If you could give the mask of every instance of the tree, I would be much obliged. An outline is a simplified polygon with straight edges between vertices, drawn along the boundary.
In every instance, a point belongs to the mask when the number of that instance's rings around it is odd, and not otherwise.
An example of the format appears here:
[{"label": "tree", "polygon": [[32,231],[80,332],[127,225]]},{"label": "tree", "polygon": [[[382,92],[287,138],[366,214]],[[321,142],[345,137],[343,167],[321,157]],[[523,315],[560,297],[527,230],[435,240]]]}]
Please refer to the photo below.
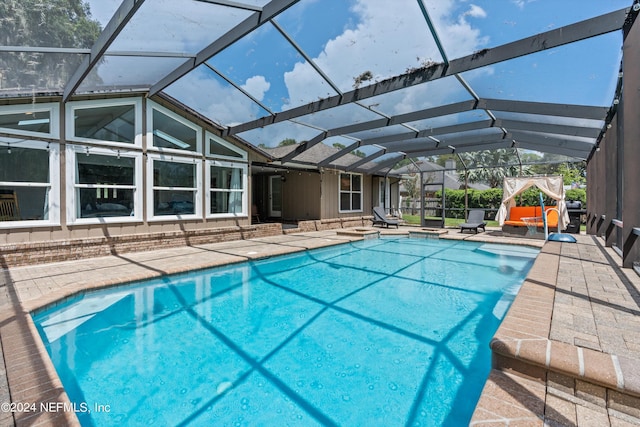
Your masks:
[{"label": "tree", "polygon": [[[363,158],[366,156],[365,153],[360,150],[355,150],[351,152],[354,155]],[[342,150],[346,148],[347,147],[343,144],[337,142],[333,144],[333,147],[337,149]]]},{"label": "tree", "polygon": [[569,162],[560,164],[557,172],[563,176],[563,183],[566,185],[578,185],[578,186],[586,184],[586,162],[583,161],[579,162]]},{"label": "tree", "polygon": [[521,166],[518,164],[514,164],[514,154],[511,150],[503,149],[498,149],[494,150],[487,150],[475,152],[471,155],[465,156],[464,161],[467,169],[465,170],[462,165],[458,164],[458,171],[464,179],[470,183],[486,183],[492,188],[497,188],[501,187],[505,176],[509,176],[530,175],[530,168],[526,166]]},{"label": "tree", "polygon": [[[0,46],[11,46],[83,48],[91,48],[101,32],[100,24],[91,18],[89,5],[81,0],[3,0],[0,4]],[[83,59],[81,55],[57,53],[21,52],[0,55],[0,88],[8,88],[61,89]]]},{"label": "tree", "polygon": [[287,138],[283,140],[278,144],[278,147],[280,147],[294,145],[297,143],[295,139],[289,138]]},{"label": "tree", "polygon": [[415,175],[407,179],[403,179],[402,183],[406,191],[408,196],[408,200],[407,201],[411,204],[407,207],[410,207],[413,214],[415,207],[416,198],[417,200],[420,196],[419,183],[418,179],[418,175]]}]

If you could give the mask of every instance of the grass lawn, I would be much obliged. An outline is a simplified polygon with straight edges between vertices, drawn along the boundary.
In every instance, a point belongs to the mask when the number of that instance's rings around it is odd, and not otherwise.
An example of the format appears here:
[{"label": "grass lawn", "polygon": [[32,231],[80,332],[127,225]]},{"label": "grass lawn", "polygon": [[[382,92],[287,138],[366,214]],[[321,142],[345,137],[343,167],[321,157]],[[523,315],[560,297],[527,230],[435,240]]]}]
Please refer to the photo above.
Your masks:
[{"label": "grass lawn", "polygon": [[[445,227],[458,227],[459,224],[465,222],[465,219],[453,218],[445,218]],[[420,215],[403,215],[403,218],[407,224],[411,224],[420,225]],[[486,220],[487,226],[499,227],[499,222],[492,220]],[[586,225],[581,223],[581,231],[584,232],[586,231]],[[441,218],[430,218],[428,219],[435,219],[439,220]]]},{"label": "grass lawn", "polygon": [[[460,218],[445,218],[445,227],[457,227],[461,223],[465,222],[465,220]],[[403,219],[407,222],[405,223],[411,224],[420,225],[420,215],[408,215],[404,214]],[[499,226],[497,221],[490,220],[486,220],[487,226]],[[439,220],[441,218],[427,218],[430,219],[435,219]]]}]

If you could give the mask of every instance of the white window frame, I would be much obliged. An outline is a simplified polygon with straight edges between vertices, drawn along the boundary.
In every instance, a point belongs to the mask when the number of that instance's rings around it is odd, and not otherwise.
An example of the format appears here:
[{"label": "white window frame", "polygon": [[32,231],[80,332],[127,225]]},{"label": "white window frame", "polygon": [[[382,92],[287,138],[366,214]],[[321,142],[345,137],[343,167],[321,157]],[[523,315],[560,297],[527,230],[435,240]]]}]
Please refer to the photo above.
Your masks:
[{"label": "white window frame", "polygon": [[[141,98],[126,98],[122,99],[111,99],[84,101],[77,101],[66,103],[66,114],[65,118],[66,130],[66,137],[67,141],[84,142],[95,144],[102,144],[130,149],[132,147],[142,148],[142,102]],[[128,143],[109,141],[104,141],[96,139],[77,137],[75,135],[75,109],[81,109],[100,108],[114,106],[121,106],[124,105],[134,105],[135,122],[134,129],[135,134],[133,143]]]},{"label": "white window frame", "polygon": [[[206,211],[206,218],[225,218],[248,217],[248,165],[243,163],[218,161],[214,160],[207,160],[205,163],[206,197],[205,195]],[[211,167],[223,167],[240,169],[242,174],[242,190],[231,190],[211,188]],[[242,212],[236,213],[211,213],[211,193],[216,190],[222,192],[242,192]]]},{"label": "white window frame", "polygon": [[[142,210],[143,204],[142,197],[143,193],[142,166],[142,153],[105,148],[74,145],[67,145],[66,152],[66,173],[67,223],[70,225],[91,224],[108,223],[121,223],[142,222]],[[97,155],[129,157],[135,159],[135,176],[133,185],[112,185],[76,184],[76,156],[84,156],[88,155]],[[134,203],[133,211],[134,215],[111,217],[81,218],[77,217],[77,188],[94,188],[121,189],[128,190],[133,189],[134,195],[133,199]]]},{"label": "white window frame", "polygon": [[43,103],[41,104],[25,104],[4,106],[0,106],[0,115],[9,114],[27,113],[31,112],[35,113],[42,112],[49,112],[49,119],[50,131],[47,133],[44,132],[24,131],[8,128],[0,127],[0,131],[9,134],[13,134],[26,136],[49,137],[57,140],[60,136],[60,129],[59,125],[60,121],[60,115],[59,104],[55,103]]},{"label": "white window frame", "polygon": [[[147,132],[146,136],[147,144],[147,149],[150,151],[164,152],[177,154],[196,153],[202,153],[202,128],[194,124],[185,118],[162,106],[148,99],[147,104]],[[153,112],[154,109],[188,127],[192,129],[196,132],[196,149],[195,151],[184,149],[174,149],[162,147],[158,147],[154,145],[154,135]]]},{"label": "white window frame", "polygon": [[[358,173],[344,172],[339,172],[338,177],[338,207],[339,213],[350,213],[363,212],[363,206],[364,202],[363,197],[364,178],[363,174]],[[342,174],[350,175],[350,190],[348,191],[350,198],[350,207],[352,207],[352,200],[351,195],[355,193],[359,193],[360,197],[361,205],[359,209],[342,210],[341,202],[341,198],[342,194],[347,192],[341,189],[341,176]],[[360,176],[360,188],[358,191],[354,191],[352,187],[353,181],[353,176]]]},{"label": "white window frame", "polygon": [[[248,153],[240,148],[209,131],[205,131],[205,139],[204,143],[206,148],[206,156],[211,157],[228,160],[233,162],[237,162],[248,161]],[[211,153],[210,145],[209,140],[212,139],[217,143],[232,151],[233,151],[241,155],[241,157],[234,157]]]},{"label": "white window frame", "polygon": [[[202,189],[202,160],[186,157],[181,157],[160,153],[148,153],[147,158],[147,215],[148,221],[168,221],[183,220],[202,219]],[[196,180],[195,187],[156,187],[154,184],[154,161],[159,161],[181,163],[186,163],[194,165],[196,170]],[[194,214],[180,215],[162,215],[156,216],[154,213],[154,190],[195,191]]]},{"label": "white window frame", "polygon": [[49,189],[48,200],[48,219],[36,220],[4,221],[0,221],[0,229],[24,227],[47,227],[60,225],[60,145],[56,142],[34,141],[20,140],[0,137],[0,150],[3,150],[10,146],[22,148],[49,150],[49,183],[27,182],[4,182],[0,181],[0,186],[25,187],[43,187]]}]

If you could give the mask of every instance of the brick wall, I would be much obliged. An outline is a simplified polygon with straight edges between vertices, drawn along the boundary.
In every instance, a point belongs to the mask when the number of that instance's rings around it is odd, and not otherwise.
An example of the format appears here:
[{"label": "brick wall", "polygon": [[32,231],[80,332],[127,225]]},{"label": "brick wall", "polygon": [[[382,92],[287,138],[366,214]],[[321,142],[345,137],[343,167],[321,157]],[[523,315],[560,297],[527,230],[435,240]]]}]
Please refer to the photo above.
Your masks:
[{"label": "brick wall", "polygon": [[0,267],[8,267],[78,259],[166,248],[171,247],[185,246],[270,236],[282,234],[281,224],[277,223],[243,226],[170,232],[139,234],[105,237],[75,239],[54,241],[32,242],[0,245]]},{"label": "brick wall", "polygon": [[318,231],[372,225],[371,217],[365,217],[340,218],[298,222],[298,228],[283,231],[281,223],[269,223],[240,226],[168,232],[123,235],[119,236],[87,238],[63,240],[6,244],[0,245],[0,268],[80,259],[181,246],[188,246],[279,235],[303,232]]}]

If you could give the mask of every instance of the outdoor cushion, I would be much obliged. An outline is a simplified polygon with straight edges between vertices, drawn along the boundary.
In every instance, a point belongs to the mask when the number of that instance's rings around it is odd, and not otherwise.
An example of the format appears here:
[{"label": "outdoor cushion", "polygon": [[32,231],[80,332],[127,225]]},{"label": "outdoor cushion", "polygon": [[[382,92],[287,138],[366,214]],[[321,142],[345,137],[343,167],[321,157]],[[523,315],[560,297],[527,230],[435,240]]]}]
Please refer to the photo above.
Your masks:
[{"label": "outdoor cushion", "polygon": [[509,214],[509,219],[504,222],[505,225],[520,226],[525,226],[525,225],[522,219],[524,217],[536,217],[541,216],[541,209],[537,206],[515,206],[510,209]]},{"label": "outdoor cushion", "polygon": [[[504,222],[505,225],[518,226],[526,226],[526,225],[522,218],[540,218],[535,224],[539,227],[543,227],[543,224],[540,206],[517,206],[510,208],[509,219]],[[558,214],[556,210],[550,210],[555,209],[552,205],[551,207],[546,207],[545,210],[547,213],[547,224],[548,228],[557,228],[558,224]]]}]

